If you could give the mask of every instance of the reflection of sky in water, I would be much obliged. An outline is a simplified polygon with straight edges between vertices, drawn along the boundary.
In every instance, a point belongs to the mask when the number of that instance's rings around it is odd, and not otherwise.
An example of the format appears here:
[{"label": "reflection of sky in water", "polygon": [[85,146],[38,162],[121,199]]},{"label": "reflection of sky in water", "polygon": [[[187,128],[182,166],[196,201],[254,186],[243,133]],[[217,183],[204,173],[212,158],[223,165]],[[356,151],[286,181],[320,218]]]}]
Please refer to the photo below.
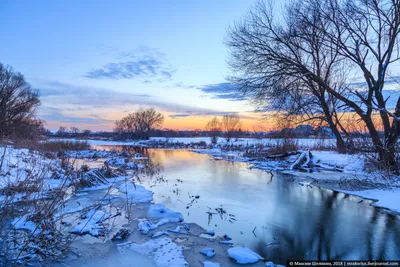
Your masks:
[{"label": "reflection of sky in water", "polygon": [[[256,250],[269,260],[285,263],[287,259],[398,259],[400,255],[400,228],[399,217],[388,214],[363,202],[359,203],[359,198],[314,187],[302,186],[282,177],[275,176],[271,179],[270,174],[257,170],[248,170],[245,164],[211,160],[207,155],[202,155],[183,150],[151,150],[145,151],[153,163],[162,165],[160,174],[169,182],[160,184],[154,179],[142,179],[144,185],[154,191],[154,202],[164,204],[174,210],[181,212],[187,222],[194,222],[208,229],[213,229],[220,235],[229,234],[235,243],[246,245]],[[213,215],[209,225],[207,211],[215,212],[215,208],[221,207],[228,213],[221,217],[217,214]],[[199,200],[193,200],[196,194],[200,196]],[[186,206],[192,201],[193,205]],[[182,184],[176,180],[183,180]]]}]

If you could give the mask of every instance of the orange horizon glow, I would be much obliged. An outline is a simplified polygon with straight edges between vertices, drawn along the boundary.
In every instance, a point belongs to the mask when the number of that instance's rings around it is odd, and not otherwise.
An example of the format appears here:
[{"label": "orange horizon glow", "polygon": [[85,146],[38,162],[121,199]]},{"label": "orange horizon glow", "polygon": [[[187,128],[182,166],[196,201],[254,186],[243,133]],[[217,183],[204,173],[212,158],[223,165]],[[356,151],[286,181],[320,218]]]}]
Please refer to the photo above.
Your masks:
[{"label": "orange horizon glow", "polygon": [[[194,116],[171,118],[168,113],[164,113],[164,123],[161,129],[178,130],[204,130],[205,126],[209,120],[210,120],[215,116]],[[118,119],[113,120],[112,121],[110,117],[110,122],[98,124],[90,124],[78,123],[70,122],[62,123],[58,121],[45,121],[45,126],[53,130],[57,130],[61,125],[68,128],[73,127],[77,127],[81,130],[88,129],[92,131],[112,131],[115,123]],[[273,118],[266,120],[259,116],[252,115],[245,118],[241,118],[242,128],[243,131],[270,131],[276,129],[276,123]],[[121,118],[127,114],[118,116],[117,114],[112,114],[112,118]],[[221,115],[216,117],[222,117]]]}]

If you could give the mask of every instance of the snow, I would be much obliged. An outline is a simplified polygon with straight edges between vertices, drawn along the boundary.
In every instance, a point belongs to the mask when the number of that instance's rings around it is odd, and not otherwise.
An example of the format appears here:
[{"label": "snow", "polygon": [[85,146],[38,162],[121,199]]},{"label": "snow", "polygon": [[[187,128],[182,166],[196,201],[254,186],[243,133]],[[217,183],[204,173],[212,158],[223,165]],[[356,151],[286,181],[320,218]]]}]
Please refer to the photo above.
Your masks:
[{"label": "snow", "polygon": [[134,184],[133,183],[132,181],[128,181],[125,183],[121,183],[123,184],[119,185],[118,190],[126,194],[129,199],[134,202],[142,203],[151,202],[153,198],[153,192],[146,189],[143,186]]},{"label": "snow", "polygon": [[212,248],[206,248],[202,250],[201,250],[200,254],[201,253],[205,255],[210,258],[214,256],[216,254],[214,249]]},{"label": "snow", "polygon": [[154,233],[152,236],[152,238],[156,238],[164,235],[169,235],[167,231],[161,231]]},{"label": "snow", "polygon": [[139,222],[137,227],[140,232],[144,234],[146,234],[150,231],[156,229],[160,226],[166,224],[170,222],[168,219],[161,219],[158,223],[154,224],[150,221],[146,220],[142,221]]},{"label": "snow", "polygon": [[83,220],[81,221],[69,231],[72,233],[80,234],[84,234],[88,233],[92,235],[93,236],[97,236],[101,235],[103,228],[100,224],[103,221],[107,219],[110,215],[99,209],[92,209],[85,215]]},{"label": "snow", "polygon": [[204,261],[203,264],[204,267],[220,267],[222,266],[218,263],[208,261]]},{"label": "snow", "polygon": [[389,209],[398,212],[400,212],[400,188],[396,188],[392,190],[384,190],[376,189],[359,191],[355,191],[339,190],[341,192],[349,194],[358,196],[369,199],[375,200],[377,201],[372,204],[375,206]]},{"label": "snow", "polygon": [[246,247],[234,247],[229,249],[228,248],[228,253],[229,257],[237,261],[237,263],[242,264],[247,264],[254,263],[260,260],[264,259],[258,254]]},{"label": "snow", "polygon": [[[2,167],[0,171],[0,188],[18,184],[29,179],[29,183],[42,183],[45,190],[53,189],[61,185],[64,179],[59,179],[55,180],[50,178],[62,178],[64,170],[60,169],[60,160],[52,160],[45,157],[36,152],[31,152],[26,149],[17,149],[7,145]],[[5,147],[0,147],[0,157],[3,155]]]},{"label": "snow", "polygon": [[179,222],[183,221],[183,218],[180,212],[174,212],[165,207],[164,205],[160,204],[154,204],[149,207],[148,212],[147,214],[149,219],[163,219],[168,221],[169,222]]},{"label": "snow", "polygon": [[349,173],[358,173],[363,172],[364,166],[364,161],[360,155],[356,155],[342,154],[332,151],[311,151],[312,155],[312,161],[314,164],[318,163],[319,165],[334,168],[342,168],[344,172]]},{"label": "snow", "polygon": [[28,220],[28,215],[23,215],[25,216],[15,218],[11,223],[15,229],[26,230],[33,233],[34,232],[39,229],[38,233],[41,231],[37,224],[32,221]]},{"label": "snow", "polygon": [[212,236],[216,235],[215,234],[215,231],[213,230],[206,230],[205,234]]},{"label": "snow", "polygon": [[122,254],[126,254],[132,251],[137,252],[142,255],[149,257],[159,267],[168,267],[172,266],[177,267],[185,267],[189,265],[184,258],[182,251],[182,247],[177,245],[173,243],[171,239],[167,238],[160,238],[156,239],[152,239],[147,242],[142,244],[138,244],[130,242],[125,243],[116,245],[118,249]]}]

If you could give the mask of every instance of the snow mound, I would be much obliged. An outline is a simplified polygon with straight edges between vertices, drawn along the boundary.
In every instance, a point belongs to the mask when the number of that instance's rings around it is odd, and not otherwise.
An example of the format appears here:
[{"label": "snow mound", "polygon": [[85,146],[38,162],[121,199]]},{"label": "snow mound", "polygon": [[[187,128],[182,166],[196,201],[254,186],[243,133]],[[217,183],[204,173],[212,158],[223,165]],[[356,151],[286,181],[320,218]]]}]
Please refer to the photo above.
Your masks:
[{"label": "snow mound", "polygon": [[154,224],[151,222],[147,220],[139,222],[137,227],[139,231],[143,234],[147,234],[150,231],[156,229],[160,226],[170,222],[168,219],[163,219],[158,222],[159,223]]},{"label": "snow mound", "polygon": [[237,263],[242,264],[247,264],[254,263],[260,260],[264,259],[258,254],[246,247],[234,247],[229,249],[228,248],[228,253],[229,257],[237,261]]},{"label": "snow mound", "polygon": [[208,261],[204,261],[203,264],[204,267],[220,267],[222,266],[218,263],[216,263]]},{"label": "snow mound", "polygon": [[212,257],[216,254],[214,249],[212,248],[206,248],[201,251],[201,253],[205,255],[206,255],[206,256],[211,258]]},{"label": "snow mound", "polygon": [[119,191],[127,195],[127,197],[133,201],[134,202],[142,203],[151,202],[153,198],[153,192],[146,189],[142,186],[133,184],[134,183],[130,181],[126,181],[128,182],[121,184],[118,188]]},{"label": "snow mound", "polygon": [[88,233],[92,235],[93,236],[97,236],[101,235],[104,228],[103,227],[100,223],[108,218],[110,215],[101,210],[92,209],[83,217],[85,218],[70,230],[71,233],[80,234],[84,234]]},{"label": "snow mound", "polygon": [[216,235],[215,234],[215,231],[213,230],[206,230],[205,234],[212,236]]},{"label": "snow mound", "polygon": [[169,221],[167,222],[179,222],[183,221],[183,218],[180,212],[174,212],[165,207],[164,205],[160,204],[155,204],[150,206],[148,210],[148,214],[147,214],[149,219],[164,219]]},{"label": "snow mound", "polygon": [[137,252],[142,255],[146,256],[152,259],[155,264],[160,267],[168,267],[172,266],[177,267],[185,267],[189,265],[184,258],[182,251],[182,247],[177,245],[173,243],[171,239],[167,238],[160,238],[156,239],[152,239],[147,242],[142,244],[138,244],[130,242],[125,243],[116,245],[121,254],[125,254],[131,251]]}]

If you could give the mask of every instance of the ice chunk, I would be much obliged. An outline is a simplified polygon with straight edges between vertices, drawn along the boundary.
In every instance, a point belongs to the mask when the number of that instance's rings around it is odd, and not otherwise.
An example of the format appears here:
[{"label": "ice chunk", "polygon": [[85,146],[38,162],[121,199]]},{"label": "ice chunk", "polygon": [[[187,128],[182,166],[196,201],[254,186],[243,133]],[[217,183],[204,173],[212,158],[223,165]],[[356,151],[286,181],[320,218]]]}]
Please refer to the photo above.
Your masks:
[{"label": "ice chunk", "polygon": [[215,231],[213,230],[206,230],[205,234],[212,236],[216,235],[215,234]]},{"label": "ice chunk", "polygon": [[157,228],[157,225],[152,223],[152,222],[145,220],[147,221],[143,221],[139,222],[137,227],[139,231],[143,234],[147,234],[148,232]]},{"label": "ice chunk", "polygon": [[242,264],[247,264],[254,263],[260,260],[264,259],[258,254],[246,247],[234,247],[229,249],[228,248],[228,253],[229,257],[237,261],[237,263]]},{"label": "ice chunk", "polygon": [[265,263],[265,266],[268,267],[285,267],[282,265],[272,263],[274,262],[269,261]]},{"label": "ice chunk", "polygon": [[179,222],[183,221],[183,219],[182,215],[178,212],[174,212],[165,207],[164,205],[160,204],[154,204],[149,207],[148,214],[148,218],[151,219],[165,219],[169,221],[170,222]]},{"label": "ice chunk", "polygon": [[201,253],[205,255],[206,255],[206,256],[211,258],[212,257],[216,254],[214,249],[212,248],[206,248],[201,251]]}]

